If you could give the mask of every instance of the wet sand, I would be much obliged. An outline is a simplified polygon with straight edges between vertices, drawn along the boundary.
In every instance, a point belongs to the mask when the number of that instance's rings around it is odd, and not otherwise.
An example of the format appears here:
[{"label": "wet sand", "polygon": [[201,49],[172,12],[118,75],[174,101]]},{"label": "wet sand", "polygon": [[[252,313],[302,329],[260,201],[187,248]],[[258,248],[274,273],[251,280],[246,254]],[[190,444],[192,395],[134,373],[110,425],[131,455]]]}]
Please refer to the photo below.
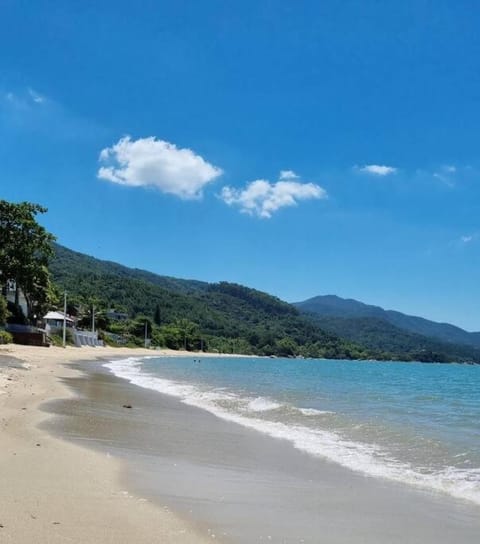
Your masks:
[{"label": "wet sand", "polygon": [[[79,373],[67,365],[65,361],[92,360],[100,356],[112,358],[146,354],[145,350],[82,348],[43,348],[7,345],[0,347],[0,543],[5,544],[55,544],[76,543],[80,544],[127,543],[151,544],[156,543],[194,544],[212,541],[207,532],[168,510],[128,490],[124,485],[122,462],[103,451],[96,451],[73,443],[58,439],[40,428],[51,416],[38,407],[51,400],[71,397],[72,393],[60,380],[71,379]],[[95,415],[89,425],[95,429]]]},{"label": "wet sand", "polygon": [[132,385],[111,375],[100,364],[80,366],[88,373],[65,378],[64,382],[77,396],[49,403],[42,408],[58,417],[46,421],[42,427],[79,445],[85,445],[123,460],[122,482],[125,488],[163,508],[167,507],[189,521],[199,532],[223,542],[247,543],[262,542],[356,544],[419,543],[477,543],[480,532],[480,510],[477,506],[439,494],[413,489],[407,486],[365,476],[301,452],[288,443],[222,420],[207,412],[181,403],[176,399]]}]

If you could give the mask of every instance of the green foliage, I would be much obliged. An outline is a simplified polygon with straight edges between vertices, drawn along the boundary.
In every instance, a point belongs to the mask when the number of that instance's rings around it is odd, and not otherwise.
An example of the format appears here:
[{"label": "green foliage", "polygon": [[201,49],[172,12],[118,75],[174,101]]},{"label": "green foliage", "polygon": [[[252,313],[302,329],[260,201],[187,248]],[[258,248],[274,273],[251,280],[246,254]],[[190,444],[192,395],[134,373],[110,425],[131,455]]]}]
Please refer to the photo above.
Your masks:
[{"label": "green foliage", "polygon": [[174,324],[162,326],[156,334],[154,338],[154,342],[159,346],[177,350],[183,349],[184,344],[184,340],[182,331],[177,327]]},{"label": "green foliage", "polygon": [[14,303],[9,301],[7,304],[7,313],[8,311],[7,321],[8,323],[23,324],[23,325],[27,324],[27,319],[23,312],[22,308]]},{"label": "green foliage", "polygon": [[29,312],[29,317],[35,313],[41,313],[49,301],[51,290],[48,264],[53,252],[51,245],[55,237],[36,221],[36,216],[46,212],[45,208],[37,204],[26,202],[15,204],[0,199],[0,284],[4,285],[7,280],[15,280],[17,288],[21,288],[27,300]]},{"label": "green foliage", "polygon": [[101,327],[112,334],[107,341],[129,345],[143,345],[146,319],[148,323],[148,334],[153,346],[192,350],[204,349],[224,353],[239,353],[270,356],[357,359],[388,359],[429,361],[480,360],[471,348],[443,343],[401,330],[382,320],[371,318],[346,320],[334,317],[323,318],[302,314],[293,306],[265,293],[239,285],[225,282],[210,284],[188,280],[176,280],[92,258],[56,245],[51,269],[59,290],[67,289],[69,298],[80,312],[87,308],[85,325],[89,328],[88,306],[93,299],[99,316],[108,308],[122,309],[134,318],[128,321],[103,321]]},{"label": "green foliage", "polygon": [[152,341],[153,345],[172,349],[194,351],[200,350],[202,346],[202,337],[198,325],[186,319],[180,319],[172,323],[156,328],[153,334]]},{"label": "green foliage", "polygon": [[89,330],[92,328],[92,322],[94,322],[95,330],[99,329],[106,330],[109,326],[110,322],[106,314],[107,311],[101,300],[91,299],[87,304],[75,303],[76,301],[71,299],[70,294],[68,298],[72,301],[67,306],[67,313],[77,317],[77,323],[79,327]]},{"label": "green foliage", "polygon": [[292,357],[296,356],[299,352],[299,347],[295,341],[290,338],[286,337],[281,339],[276,342],[276,353],[281,356],[286,357]]},{"label": "green foliage", "polygon": [[129,331],[131,335],[145,339],[145,334],[150,338],[152,333],[153,324],[151,319],[142,315],[138,315],[129,325]]},{"label": "green foliage", "polygon": [[4,325],[6,322],[9,313],[7,309],[7,303],[5,298],[0,294],[0,326]]},{"label": "green foliage", "polygon": [[370,352],[323,331],[289,304],[265,293],[239,285],[225,282],[210,284],[189,280],[176,280],[89,257],[55,245],[55,255],[51,265],[52,274],[60,290],[66,289],[70,300],[81,306],[96,297],[97,304],[107,308],[123,308],[134,317],[133,323],[111,322],[106,324],[106,330],[122,337],[123,341],[143,343],[145,316],[154,316],[148,333],[153,345],[177,349],[198,350],[202,348],[227,353],[235,352],[248,354],[293,356],[308,353],[315,357],[328,355],[334,358],[353,351],[363,357],[372,356]]},{"label": "green foliage", "polygon": [[161,325],[161,312],[159,304],[157,304],[155,310],[154,319],[154,323],[157,325]]},{"label": "green foliage", "polygon": [[397,360],[432,362],[470,361],[475,362],[480,361],[480,350],[470,346],[445,342],[401,329],[382,319],[374,317],[344,318],[312,315],[312,319],[316,321],[321,328],[332,333],[364,346],[370,350]]},{"label": "green foliage", "polygon": [[[50,335],[49,338],[53,345],[59,347],[63,346],[63,332],[55,332]],[[66,345],[74,345],[74,341],[73,334],[71,330],[67,328],[66,331]]]},{"label": "green foliage", "polygon": [[302,312],[324,318],[341,318],[345,319],[362,318],[376,318],[406,332],[437,340],[443,343],[462,344],[480,348],[480,332],[469,332],[448,323],[438,323],[419,317],[407,315],[397,311],[387,310],[377,306],[370,305],[351,299],[345,299],[332,295],[322,295],[294,304]]},{"label": "green foliage", "polygon": [[11,334],[8,332],[4,330],[0,330],[0,344],[8,344],[13,342],[13,338]]}]

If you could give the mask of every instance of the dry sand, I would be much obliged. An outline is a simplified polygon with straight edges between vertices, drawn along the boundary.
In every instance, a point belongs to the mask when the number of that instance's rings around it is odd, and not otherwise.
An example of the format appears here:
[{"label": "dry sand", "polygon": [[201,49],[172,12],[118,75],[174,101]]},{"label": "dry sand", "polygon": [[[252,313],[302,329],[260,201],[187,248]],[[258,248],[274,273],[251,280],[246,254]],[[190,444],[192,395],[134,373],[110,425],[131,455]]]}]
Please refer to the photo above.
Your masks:
[{"label": "dry sand", "polygon": [[[161,508],[124,490],[120,484],[121,463],[116,459],[60,440],[38,429],[38,424],[48,416],[38,408],[43,401],[71,396],[70,392],[58,378],[74,376],[77,372],[62,363],[109,357],[152,355],[152,351],[121,348],[42,348],[12,345],[0,346],[0,542],[20,544],[89,543],[101,544],[106,543],[202,543],[212,539],[201,535],[198,530],[165,508]],[[170,353],[179,356],[179,352],[162,351],[154,354]]]}]

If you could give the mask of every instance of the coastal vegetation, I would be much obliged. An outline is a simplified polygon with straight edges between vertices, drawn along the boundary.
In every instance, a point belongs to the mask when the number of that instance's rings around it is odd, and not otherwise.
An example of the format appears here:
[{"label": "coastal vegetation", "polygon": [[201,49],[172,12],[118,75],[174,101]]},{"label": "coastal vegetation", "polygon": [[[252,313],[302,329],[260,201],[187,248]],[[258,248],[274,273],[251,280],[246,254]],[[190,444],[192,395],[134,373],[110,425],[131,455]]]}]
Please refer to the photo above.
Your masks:
[{"label": "coastal vegetation", "polygon": [[391,358],[406,361],[412,360],[426,362],[476,361],[480,361],[480,350],[471,346],[447,342],[442,342],[438,339],[411,332],[392,325],[388,321],[373,317],[344,318],[340,317],[328,317],[313,314],[309,316],[318,326],[332,334],[336,334],[353,342],[358,342],[370,350],[393,354]]},{"label": "coastal vegetation", "polygon": [[50,277],[48,266],[50,257],[54,254],[52,244],[55,237],[36,221],[36,216],[47,211],[44,207],[29,202],[11,203],[0,199],[0,285],[5,286],[9,281],[14,285],[15,297],[12,310],[13,314],[18,309],[20,292],[22,292],[27,302],[27,320],[32,319],[34,315],[41,313],[52,300]]},{"label": "coastal vegetation", "polygon": [[225,282],[211,284],[203,282],[165,277],[103,261],[54,245],[55,254],[50,267],[55,284],[69,293],[69,309],[72,313],[83,314],[86,324],[90,321],[90,307],[96,307],[97,322],[103,325],[105,342],[112,344],[123,342],[140,346],[144,341],[145,329],[153,344],[174,349],[205,349],[228,353],[232,352],[263,355],[344,358],[368,358],[374,355],[372,351],[323,330],[302,315],[291,305],[265,293],[239,285]]},{"label": "coastal vegetation", "polygon": [[7,305],[5,298],[0,296],[0,327],[4,325],[5,325],[8,314]]},{"label": "coastal vegetation", "polygon": [[[480,361],[480,352],[472,346],[448,342],[403,330],[379,318],[351,318],[325,317],[284,302],[268,294],[239,285],[225,282],[211,284],[194,280],[171,278],[101,260],[55,245],[55,254],[51,264],[51,270],[56,283],[71,294],[72,310],[96,305],[98,318],[106,332],[105,340],[111,344],[119,340],[138,345],[143,343],[146,322],[148,335],[154,344],[176,349],[205,349],[249,354],[357,359],[398,360],[431,362]],[[128,316],[127,320],[115,321],[107,317],[109,307]],[[91,319],[87,309],[86,324]]]},{"label": "coastal vegetation", "polygon": [[[468,332],[458,327],[448,323],[440,323],[416,316],[408,315],[398,311],[384,309],[378,306],[371,305],[352,299],[345,299],[335,295],[321,295],[294,304],[301,312],[326,318],[341,318],[352,319],[373,318],[402,331],[452,344],[473,346],[480,349],[480,332]],[[387,334],[394,333],[394,329],[389,329]]]},{"label": "coastal vegetation", "polygon": [[[17,205],[0,200],[0,281],[2,286],[13,281],[15,288],[15,300],[6,306],[4,298],[0,296],[0,323],[35,323],[47,309],[63,309],[63,292],[68,292],[68,313],[76,318],[78,326],[89,329],[93,324],[107,345],[141,346],[147,341],[153,346],[190,350],[200,350],[270,356],[351,359],[408,360],[450,362],[455,361],[480,362],[480,350],[473,346],[442,341],[403,329],[378,316],[361,315],[362,305],[353,300],[353,316],[339,317],[339,307],[346,304],[337,297],[326,297],[328,304],[320,296],[304,304],[292,305],[264,292],[229,282],[210,283],[164,276],[98,259],[73,251],[55,243],[55,237],[37,222],[36,216],[47,211],[42,206],[25,202]],[[19,292],[25,296],[28,308],[27,315],[23,315],[18,303]]]}]

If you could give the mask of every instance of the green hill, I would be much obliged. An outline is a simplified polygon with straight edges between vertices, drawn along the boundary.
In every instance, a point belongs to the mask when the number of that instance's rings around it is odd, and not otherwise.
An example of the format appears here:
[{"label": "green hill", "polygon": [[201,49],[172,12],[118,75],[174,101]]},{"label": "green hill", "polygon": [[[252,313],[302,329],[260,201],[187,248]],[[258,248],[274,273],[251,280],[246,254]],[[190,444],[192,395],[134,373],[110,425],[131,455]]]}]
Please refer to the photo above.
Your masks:
[{"label": "green hill", "polygon": [[437,339],[442,342],[467,345],[480,348],[480,332],[468,332],[456,326],[446,323],[439,323],[420,317],[407,315],[397,311],[387,310],[377,306],[367,304],[351,299],[346,299],[333,295],[322,295],[294,304],[298,309],[304,312],[324,317],[355,318],[375,318],[383,320],[394,326],[409,332]]},{"label": "green hill", "polygon": [[79,277],[103,277],[107,276],[119,279],[140,280],[177,293],[192,293],[208,289],[208,283],[195,280],[187,280],[158,275],[147,271],[127,267],[114,262],[101,260],[69,249],[58,244],[54,244],[55,255],[50,265],[50,270],[56,282],[64,286]]},{"label": "green hill", "polygon": [[[387,359],[433,361],[480,361],[480,351],[472,347],[439,340],[398,327],[386,319],[384,310],[336,297],[319,297],[294,306],[263,292],[228,282],[212,283],[168,277],[98,259],[55,245],[55,255],[50,267],[53,279],[59,291],[67,290],[71,310],[84,315],[85,323],[89,323],[88,311],[92,304],[96,306],[97,324],[106,332],[105,339],[120,338],[131,343],[141,343],[143,339],[145,320],[149,320],[149,334],[156,345],[177,348],[199,349],[202,345],[211,350],[266,355],[369,359]],[[122,322],[108,319],[107,309],[128,313],[129,319]]]},{"label": "green hill", "polygon": [[53,279],[59,290],[68,292],[71,304],[81,311],[86,311],[93,300],[97,308],[114,308],[128,313],[131,319],[126,323],[116,323],[103,319],[104,330],[127,337],[134,341],[141,337],[142,329],[138,321],[143,316],[158,318],[151,336],[157,344],[180,348],[184,342],[191,349],[198,348],[203,340],[209,349],[266,355],[296,355],[337,358],[368,358],[380,355],[324,331],[290,304],[268,294],[242,286],[224,282],[213,284],[191,280],[171,278],[101,260],[55,245],[55,255],[50,267]]},{"label": "green hill", "polygon": [[386,320],[375,317],[359,317],[353,318],[329,317],[311,314],[311,316],[321,328],[331,333],[360,344],[367,348],[375,351],[392,353],[395,358],[405,360],[434,361],[438,362],[461,361],[469,361],[476,362],[480,361],[480,350],[467,345],[444,342],[422,335],[407,331],[393,325]]}]

